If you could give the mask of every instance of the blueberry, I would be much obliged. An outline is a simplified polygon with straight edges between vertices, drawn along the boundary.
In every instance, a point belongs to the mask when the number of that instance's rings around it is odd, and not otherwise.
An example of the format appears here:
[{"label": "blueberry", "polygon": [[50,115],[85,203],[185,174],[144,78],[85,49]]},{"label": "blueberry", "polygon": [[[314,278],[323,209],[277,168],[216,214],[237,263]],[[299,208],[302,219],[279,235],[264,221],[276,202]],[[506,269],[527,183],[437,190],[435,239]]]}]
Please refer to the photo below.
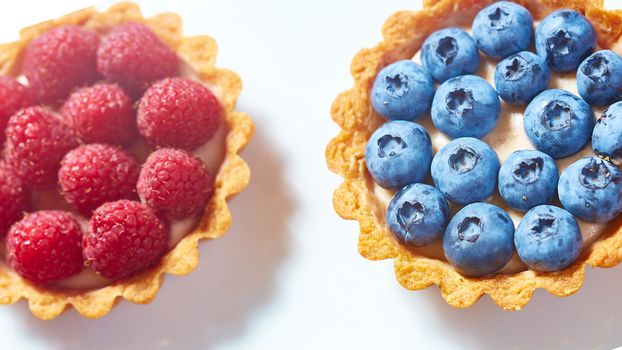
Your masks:
[{"label": "blueberry", "polygon": [[553,89],[543,91],[532,100],[527,107],[524,114],[524,129],[531,142],[537,149],[546,153],[555,158],[562,158],[578,152],[589,140],[595,123],[592,109],[585,101],[565,90]]},{"label": "blueberry", "polygon": [[608,50],[602,50],[593,54],[584,60],[579,67],[576,78],[578,91],[582,98],[591,104],[603,104],[610,103],[619,98],[622,91],[622,59],[618,54]]},{"label": "blueberry", "polygon": [[499,172],[498,181],[498,188],[501,196],[508,205],[517,210],[526,211],[538,205],[550,203],[555,195],[558,181],[558,169],[554,160],[549,156],[543,152],[530,150],[520,150],[512,153],[502,165]]},{"label": "blueberry", "polygon": [[474,203],[464,207],[450,221],[443,237],[443,246],[445,255],[450,264],[456,267],[459,271],[468,276],[477,277],[493,273],[503,268],[512,257],[514,248],[513,243],[514,226],[512,220],[505,211],[493,205],[485,203]]},{"label": "blueberry", "polygon": [[447,201],[437,189],[429,185],[417,183],[409,185],[397,192],[389,204],[386,215],[386,221],[391,232],[403,243],[413,246],[424,246],[443,236],[442,235],[449,219],[449,209]]},{"label": "blueberry", "polygon": [[431,172],[434,183],[444,196],[451,201],[460,204],[467,204],[483,200],[491,196],[496,188],[496,181],[500,165],[498,157],[495,151],[482,141],[474,138],[459,138],[444,146],[434,157],[432,161]]},{"label": "blueberry", "polygon": [[562,9],[554,12],[545,17],[536,28],[535,37],[535,44],[537,53],[547,61],[553,70],[558,71],[570,71],[574,70],[578,67],[582,60],[592,53],[596,45],[596,38],[594,29],[588,20],[576,11],[568,9]]},{"label": "blueberry", "polygon": [[609,106],[598,121],[593,131],[592,138],[592,147],[596,153],[603,157],[607,158],[614,164],[622,164],[622,101]]},{"label": "blueberry", "polygon": [[577,217],[590,222],[607,222],[615,218],[622,210],[622,172],[613,164],[594,156],[590,156],[578,160],[566,168],[562,173],[559,180],[558,189],[559,198],[564,208]]},{"label": "blueberry", "polygon": [[528,49],[533,33],[533,17],[527,9],[517,4],[506,1],[500,1],[486,7],[477,14],[472,25],[473,34],[477,47],[488,56],[499,58],[507,57],[508,55]]},{"label": "blueberry", "polygon": [[365,157],[367,168],[374,179],[381,187],[397,189],[412,183],[421,182],[429,175],[432,156],[432,147],[430,137],[425,128],[415,123],[406,121],[391,121],[384,124],[373,133],[366,146]]},{"label": "blueberry", "polygon": [[438,89],[433,99],[431,113],[433,124],[441,131],[451,138],[466,137],[473,137],[480,138],[486,135],[496,126],[500,110],[500,103],[496,91],[483,79],[477,76],[467,75],[453,78],[442,84]]},{"label": "blueberry", "polygon": [[576,219],[566,210],[550,205],[541,205],[529,210],[522,219],[515,232],[514,241],[517,252],[521,260],[530,268],[537,271],[556,271],[564,269],[575,261],[580,254],[583,240]]},{"label": "blueberry", "polygon": [[429,111],[434,93],[434,81],[428,72],[423,67],[412,61],[408,60],[404,60],[393,63],[381,70],[377,76],[372,88],[372,104],[374,109],[385,118],[391,120],[414,120],[419,118]]},{"label": "blueberry", "polygon": [[450,78],[461,75],[473,73],[476,71],[479,65],[479,52],[474,41],[468,33],[461,29],[452,27],[440,30],[433,33],[424,41],[421,51],[421,58],[423,66],[432,76],[437,81],[442,82]]},{"label": "blueberry", "polygon": [[509,57],[498,63],[495,70],[494,77],[496,88],[498,93],[501,98],[510,103],[520,104],[529,102],[535,96],[542,91],[547,88],[551,76],[549,67],[541,57],[533,53],[527,51],[523,51]]}]

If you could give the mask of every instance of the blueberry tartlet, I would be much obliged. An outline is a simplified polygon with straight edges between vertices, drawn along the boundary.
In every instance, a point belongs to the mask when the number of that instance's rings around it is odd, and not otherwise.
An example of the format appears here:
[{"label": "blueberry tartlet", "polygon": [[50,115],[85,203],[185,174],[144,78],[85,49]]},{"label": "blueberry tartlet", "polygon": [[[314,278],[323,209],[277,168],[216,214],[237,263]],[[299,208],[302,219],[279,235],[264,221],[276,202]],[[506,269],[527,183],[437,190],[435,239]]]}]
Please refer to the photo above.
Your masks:
[{"label": "blueberry tartlet", "polygon": [[622,13],[605,9],[601,0],[550,1],[428,0],[421,11],[396,12],[383,26],[383,41],[373,48],[360,51],[351,64],[355,86],[339,95],[332,106],[332,118],[342,129],[325,151],[329,168],[345,178],[332,199],[339,216],[360,222],[359,253],[371,260],[394,259],[396,278],[405,288],[416,290],[437,284],[446,302],[455,307],[469,307],[486,293],[503,309],[518,310],[528,303],[536,287],[561,297],[575,293],[583,283],[585,266],[610,267],[622,262],[622,116]]},{"label": "blueberry tartlet", "polygon": [[3,143],[0,165],[0,304],[10,304],[26,298],[33,315],[51,320],[70,307],[86,317],[97,318],[106,315],[121,297],[135,303],[149,303],[156,295],[166,274],[182,275],[190,273],[198,265],[198,240],[217,238],[225,234],[232,220],[226,200],[245,189],[250,179],[249,167],[238,155],[253,133],[253,124],[246,114],[234,110],[241,87],[240,78],[233,72],[215,67],[217,44],[208,36],[183,37],[181,20],[176,14],[164,13],[145,19],[135,3],[119,3],[102,13],[90,8],[23,29],[18,41],[0,45],[0,136]]}]

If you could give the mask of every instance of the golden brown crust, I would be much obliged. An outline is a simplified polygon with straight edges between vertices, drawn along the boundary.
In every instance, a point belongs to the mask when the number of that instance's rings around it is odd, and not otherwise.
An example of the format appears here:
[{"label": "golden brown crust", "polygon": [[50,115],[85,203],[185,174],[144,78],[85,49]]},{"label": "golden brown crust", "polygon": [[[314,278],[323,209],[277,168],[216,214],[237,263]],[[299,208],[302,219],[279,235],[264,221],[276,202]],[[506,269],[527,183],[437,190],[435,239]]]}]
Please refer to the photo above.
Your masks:
[{"label": "golden brown crust", "polygon": [[[425,0],[422,11],[403,11],[395,13],[385,23],[382,29],[383,40],[373,48],[361,50],[354,58],[351,67],[351,73],[355,81],[353,88],[340,94],[334,101],[331,112],[332,117],[342,130],[329,144],[326,150],[327,163],[330,170],[343,176],[345,180],[334,193],[333,201],[336,212],[345,219],[358,221],[360,226],[359,251],[364,257],[371,260],[394,259],[396,277],[404,287],[413,290],[422,289],[434,284],[438,285],[446,302],[454,307],[467,307],[473,304],[484,294],[489,294],[496,304],[507,310],[518,310],[527,304],[536,288],[543,288],[556,296],[567,296],[577,291],[583,283],[585,266],[611,267],[622,262],[622,216],[611,223],[598,241],[588,247],[574,264],[562,271],[549,273],[540,273],[528,270],[512,275],[501,275],[485,278],[468,278],[458,273],[446,262],[421,255],[398,244],[386,227],[383,215],[374,214],[383,211],[380,203],[373,193],[373,185],[364,163],[364,150],[368,139],[383,120],[370,108],[369,91],[378,71],[389,63],[402,59],[410,59],[420,47],[424,39],[432,32],[450,25],[468,25],[479,10],[493,2],[492,0]],[[558,8],[574,8],[587,16],[597,30],[599,45],[622,53],[622,12],[604,10],[602,0],[520,0],[515,1],[528,8],[537,20]]]},{"label": "golden brown crust", "polygon": [[204,239],[215,239],[225,234],[233,220],[226,200],[245,189],[250,180],[250,170],[239,154],[243,147],[247,145],[253,132],[253,124],[246,114],[233,110],[241,89],[241,80],[234,72],[214,67],[217,51],[216,41],[207,36],[183,37],[182,32],[182,22],[179,16],[171,13],[163,13],[147,19],[142,17],[139,7],[132,3],[119,3],[101,14],[91,7],[56,19],[23,29],[19,41],[0,45],[0,74],[18,74],[21,54],[29,42],[50,28],[68,24],[82,25],[104,33],[113,26],[130,21],[145,23],[177,52],[197,73],[200,79],[210,83],[221,92],[221,100],[225,111],[228,128],[225,159],[216,177],[215,192],[207,207],[199,227],[180,241],[162,260],[157,266],[136,277],[93,291],[71,294],[40,289],[24,280],[4,265],[0,265],[0,304],[12,304],[23,298],[28,300],[30,309],[35,316],[42,319],[53,319],[72,305],[81,315],[91,318],[98,318],[107,314],[121,297],[135,303],[148,303],[154,298],[162,283],[164,274],[185,275],[194,270],[199,262],[198,241]]}]

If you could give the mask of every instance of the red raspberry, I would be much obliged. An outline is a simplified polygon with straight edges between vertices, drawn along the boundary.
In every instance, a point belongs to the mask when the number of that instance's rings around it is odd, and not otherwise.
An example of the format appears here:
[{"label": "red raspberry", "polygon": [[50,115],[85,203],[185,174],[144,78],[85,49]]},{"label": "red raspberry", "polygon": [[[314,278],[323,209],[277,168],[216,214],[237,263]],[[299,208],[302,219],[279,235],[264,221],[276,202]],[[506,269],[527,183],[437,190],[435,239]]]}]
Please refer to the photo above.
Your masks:
[{"label": "red raspberry", "polygon": [[83,252],[87,265],[103,276],[114,279],[126,278],[138,273],[147,268],[156,264],[167,248],[169,233],[164,224],[152,210],[138,202],[127,200],[107,203],[95,210],[89,224],[89,228],[83,239]]},{"label": "red raspberry", "polygon": [[70,131],[53,112],[44,109],[40,107],[30,107],[20,111],[9,120],[6,131],[7,139],[5,150],[6,161],[16,175],[18,175],[24,184],[39,190],[50,188],[56,183],[57,175],[61,160],[66,153],[78,145]]},{"label": "red raspberry", "polygon": [[0,238],[2,238],[8,231],[12,224],[13,224],[21,219],[26,208],[27,200],[27,196],[21,182],[17,176],[12,173],[9,169],[2,164],[0,164]]},{"label": "red raspberry", "polygon": [[136,134],[135,117],[135,112],[133,108],[133,102],[127,94],[116,84],[100,84],[89,87],[85,87],[73,93],[64,104],[62,112],[69,124],[84,143],[106,143],[124,146],[130,144],[134,139]]},{"label": "red raspberry", "polygon": [[221,115],[221,108],[217,99],[205,86],[192,80],[180,78],[168,78],[153,84],[145,93],[139,103],[137,121],[139,132],[154,146],[180,148],[188,150],[192,150],[208,141],[215,133],[220,123]]},{"label": "red raspberry", "polygon": [[127,23],[114,28],[102,41],[97,54],[97,67],[100,73],[107,79],[118,83],[129,91],[134,97],[139,97],[152,82],[170,76],[175,76],[179,74],[179,57],[145,25],[137,23]]},{"label": "red raspberry", "polygon": [[28,79],[30,88],[37,101],[44,104],[57,102],[67,96],[73,88],[95,82],[98,78],[96,63],[97,48],[99,44],[99,38],[95,32],[76,26],[71,25],[52,29],[32,41],[26,49],[23,64],[23,73]]},{"label": "red raspberry", "polygon": [[212,177],[203,162],[184,151],[172,149],[161,149],[151,154],[142,168],[138,182],[138,192],[142,201],[157,212],[161,213],[171,220],[182,219],[195,215],[202,211],[212,194],[214,186]]},{"label": "red raspberry", "polygon": [[0,76],[0,142],[4,142],[4,132],[9,118],[19,110],[30,104],[30,96],[26,87],[21,84],[16,80],[10,77]]},{"label": "red raspberry", "polygon": [[139,173],[139,166],[136,160],[128,153],[117,147],[100,144],[82,146],[68,153],[62,161],[59,173],[59,181],[64,199],[86,216],[90,216],[91,212],[104,203],[121,199],[132,199],[136,197],[136,185]]},{"label": "red raspberry", "polygon": [[9,265],[23,277],[37,284],[44,284],[69,277],[81,271],[83,264],[81,247],[82,233],[79,223],[68,213],[60,211],[40,211],[28,215],[23,219],[12,226],[7,236],[7,252]]}]

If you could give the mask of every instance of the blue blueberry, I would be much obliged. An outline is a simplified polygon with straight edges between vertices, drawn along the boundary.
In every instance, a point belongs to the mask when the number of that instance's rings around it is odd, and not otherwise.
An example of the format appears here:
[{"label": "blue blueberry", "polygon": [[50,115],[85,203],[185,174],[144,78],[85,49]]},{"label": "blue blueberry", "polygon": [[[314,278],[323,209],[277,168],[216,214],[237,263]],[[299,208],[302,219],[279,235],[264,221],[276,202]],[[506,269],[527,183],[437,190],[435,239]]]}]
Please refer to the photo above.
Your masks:
[{"label": "blue blueberry", "polygon": [[512,153],[502,165],[499,172],[498,181],[498,188],[501,196],[508,205],[517,210],[526,211],[533,207],[543,204],[547,204],[551,202],[556,192],[559,174],[555,161],[549,156],[543,152],[530,150],[520,150]]},{"label": "blue blueberry", "polygon": [[491,274],[503,268],[512,257],[514,248],[513,243],[514,226],[512,220],[505,211],[493,205],[485,203],[474,203],[464,207],[450,221],[443,237],[443,246],[445,255],[450,264],[454,266],[464,275],[476,277]]},{"label": "blue blueberry", "polygon": [[556,271],[564,269],[574,262],[580,254],[583,241],[577,221],[570,213],[563,209],[550,205],[542,205],[533,208],[526,213],[515,231],[514,242],[517,252],[521,260],[530,268],[537,271]]},{"label": "blue blueberry", "polygon": [[403,243],[413,246],[424,246],[442,237],[449,218],[449,209],[447,201],[437,189],[431,186],[424,184],[419,183],[409,185],[397,192],[389,204],[386,214],[386,221],[391,232]]},{"label": "blue blueberry", "polygon": [[474,138],[460,138],[454,140],[442,148],[434,157],[432,161],[431,174],[435,185],[446,198],[453,202],[460,204],[467,204],[484,200],[492,195],[496,187],[496,180],[500,166],[498,157],[495,151],[482,141]]},{"label": "blue blueberry", "polygon": [[509,57],[498,63],[495,70],[494,77],[497,92],[502,99],[510,103],[520,104],[529,102],[535,96],[542,91],[547,88],[550,80],[550,70],[546,62],[539,56],[533,53],[527,51],[523,51]]},{"label": "blue blueberry", "polygon": [[478,76],[466,75],[453,78],[442,84],[438,89],[433,99],[431,113],[433,124],[441,131],[451,138],[466,137],[472,137],[481,138],[494,129],[498,120],[500,108],[500,103],[497,93],[488,82]]},{"label": "blue blueberry", "polygon": [[622,164],[622,100],[608,107],[596,124],[592,136],[592,147],[597,154],[608,159],[615,164]]},{"label": "blue blueberry", "polygon": [[579,67],[576,78],[578,91],[582,98],[591,104],[603,104],[610,103],[618,99],[622,90],[622,57],[610,50],[602,50],[593,54],[583,61]]},{"label": "blue blueberry", "polygon": [[450,78],[461,75],[473,73],[476,71],[479,65],[479,52],[474,41],[468,33],[461,29],[452,27],[440,30],[433,33],[424,41],[421,51],[421,59],[423,67],[430,73],[435,80],[442,82]]},{"label": "blue blueberry", "polygon": [[432,147],[430,137],[425,128],[415,123],[407,121],[391,121],[384,124],[373,133],[366,146],[365,157],[367,168],[374,179],[381,187],[397,189],[409,184],[423,181],[429,175],[432,156]]},{"label": "blue blueberry", "polygon": [[562,158],[578,152],[588,142],[595,124],[593,111],[585,101],[565,90],[553,89],[543,91],[532,100],[527,107],[524,114],[524,129],[531,142],[537,149],[546,153],[555,158]]},{"label": "blue blueberry", "polygon": [[527,9],[517,4],[506,1],[501,1],[492,4],[480,11],[476,16],[472,25],[473,37],[479,49],[487,55],[496,58],[502,58],[514,53],[528,49],[533,33],[533,17]]},{"label": "blue blueberry", "polygon": [[580,159],[569,166],[563,171],[560,177],[558,187],[558,195],[563,207],[576,217],[591,222],[607,222],[615,218],[622,210],[622,172],[614,165],[604,160],[594,156]]},{"label": "blue blueberry", "polygon": [[372,88],[372,105],[375,110],[386,119],[393,120],[414,120],[419,118],[429,111],[434,93],[434,82],[431,76],[425,69],[416,63],[410,60],[403,60],[394,63],[381,70],[378,74]]},{"label": "blue blueberry", "polygon": [[568,9],[562,9],[554,12],[545,17],[539,24],[536,29],[535,36],[535,44],[537,53],[547,61],[551,68],[556,71],[571,71],[576,69],[583,60],[592,53],[596,45],[596,35],[593,27],[587,19],[576,11]]}]

